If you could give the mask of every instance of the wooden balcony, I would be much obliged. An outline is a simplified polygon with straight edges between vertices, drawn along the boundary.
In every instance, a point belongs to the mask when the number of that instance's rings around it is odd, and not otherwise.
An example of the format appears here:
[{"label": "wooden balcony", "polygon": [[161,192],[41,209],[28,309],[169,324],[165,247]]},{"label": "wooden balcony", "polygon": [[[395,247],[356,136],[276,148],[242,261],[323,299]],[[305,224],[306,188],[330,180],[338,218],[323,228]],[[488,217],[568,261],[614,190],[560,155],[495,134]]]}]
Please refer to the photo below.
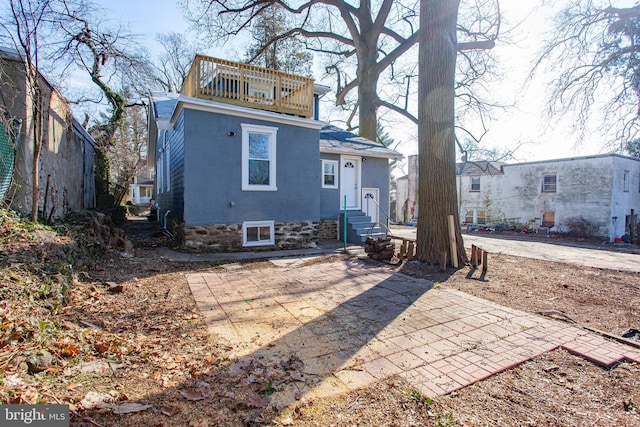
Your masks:
[{"label": "wooden balcony", "polygon": [[303,77],[241,63],[232,62],[197,54],[180,91],[183,95],[280,113],[288,114],[308,118],[313,118],[314,92],[314,79]]}]

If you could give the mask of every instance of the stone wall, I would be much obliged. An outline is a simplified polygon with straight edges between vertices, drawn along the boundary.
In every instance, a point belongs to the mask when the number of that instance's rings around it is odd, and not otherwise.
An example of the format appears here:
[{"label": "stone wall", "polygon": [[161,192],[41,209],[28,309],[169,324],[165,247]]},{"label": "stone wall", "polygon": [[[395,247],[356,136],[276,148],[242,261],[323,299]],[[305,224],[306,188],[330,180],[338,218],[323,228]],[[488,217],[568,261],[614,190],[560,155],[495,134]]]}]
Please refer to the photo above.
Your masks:
[{"label": "stone wall", "polygon": [[319,224],[318,231],[318,235],[319,239],[337,240],[338,232],[338,220],[321,220]]},{"label": "stone wall", "polygon": [[184,227],[184,248],[189,251],[206,253],[207,252],[265,251],[272,250],[309,248],[317,246],[319,231],[319,223],[309,221],[307,222],[275,222],[274,229],[275,245],[243,247],[242,224],[218,224]]}]

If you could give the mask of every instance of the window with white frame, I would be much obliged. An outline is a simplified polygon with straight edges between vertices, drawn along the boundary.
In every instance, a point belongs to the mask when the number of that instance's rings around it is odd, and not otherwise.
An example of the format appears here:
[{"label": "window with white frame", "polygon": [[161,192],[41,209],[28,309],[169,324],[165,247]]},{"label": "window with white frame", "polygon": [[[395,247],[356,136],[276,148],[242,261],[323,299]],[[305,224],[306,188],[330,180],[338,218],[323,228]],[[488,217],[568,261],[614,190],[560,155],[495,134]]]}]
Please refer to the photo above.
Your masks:
[{"label": "window with white frame", "polygon": [[275,244],[274,233],[274,221],[245,221],[243,224],[243,246],[262,246],[273,245]]},{"label": "window with white frame", "polygon": [[322,160],[322,169],[323,173],[322,182],[322,188],[338,188],[338,161],[334,160]]},{"label": "window with white frame", "polygon": [[473,192],[479,192],[480,190],[480,177],[472,177],[471,180],[471,186],[470,191]]},{"label": "window with white frame", "polygon": [[557,175],[555,174],[544,174],[543,177],[542,188],[542,192],[556,192],[557,188]]},{"label": "window with white frame", "polygon": [[247,124],[242,124],[242,191],[276,191],[276,135],[279,128]]},{"label": "window with white frame", "polygon": [[623,191],[625,192],[629,192],[630,185],[629,184],[630,179],[630,175],[628,170],[625,170],[623,176]]}]

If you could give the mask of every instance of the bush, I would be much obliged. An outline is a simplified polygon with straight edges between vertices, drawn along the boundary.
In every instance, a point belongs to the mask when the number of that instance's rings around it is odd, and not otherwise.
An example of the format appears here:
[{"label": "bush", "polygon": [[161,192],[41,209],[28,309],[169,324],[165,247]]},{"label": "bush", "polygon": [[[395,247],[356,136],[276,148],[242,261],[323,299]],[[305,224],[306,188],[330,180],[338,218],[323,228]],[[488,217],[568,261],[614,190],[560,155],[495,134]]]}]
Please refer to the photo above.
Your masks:
[{"label": "bush", "polygon": [[567,230],[564,234],[571,237],[582,238],[586,238],[586,239],[598,237],[600,236],[600,228],[598,224],[581,216],[567,219],[564,223],[562,228]]}]

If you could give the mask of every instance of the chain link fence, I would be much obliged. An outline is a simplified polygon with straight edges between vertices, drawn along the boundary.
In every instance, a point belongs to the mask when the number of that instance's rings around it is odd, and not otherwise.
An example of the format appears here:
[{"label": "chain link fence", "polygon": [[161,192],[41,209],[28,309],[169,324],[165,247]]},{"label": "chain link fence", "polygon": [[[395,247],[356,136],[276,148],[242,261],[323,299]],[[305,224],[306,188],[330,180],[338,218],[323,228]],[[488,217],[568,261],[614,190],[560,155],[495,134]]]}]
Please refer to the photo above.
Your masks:
[{"label": "chain link fence", "polygon": [[0,201],[3,200],[6,193],[10,186],[14,165],[14,151],[13,136],[5,123],[0,122]]}]

